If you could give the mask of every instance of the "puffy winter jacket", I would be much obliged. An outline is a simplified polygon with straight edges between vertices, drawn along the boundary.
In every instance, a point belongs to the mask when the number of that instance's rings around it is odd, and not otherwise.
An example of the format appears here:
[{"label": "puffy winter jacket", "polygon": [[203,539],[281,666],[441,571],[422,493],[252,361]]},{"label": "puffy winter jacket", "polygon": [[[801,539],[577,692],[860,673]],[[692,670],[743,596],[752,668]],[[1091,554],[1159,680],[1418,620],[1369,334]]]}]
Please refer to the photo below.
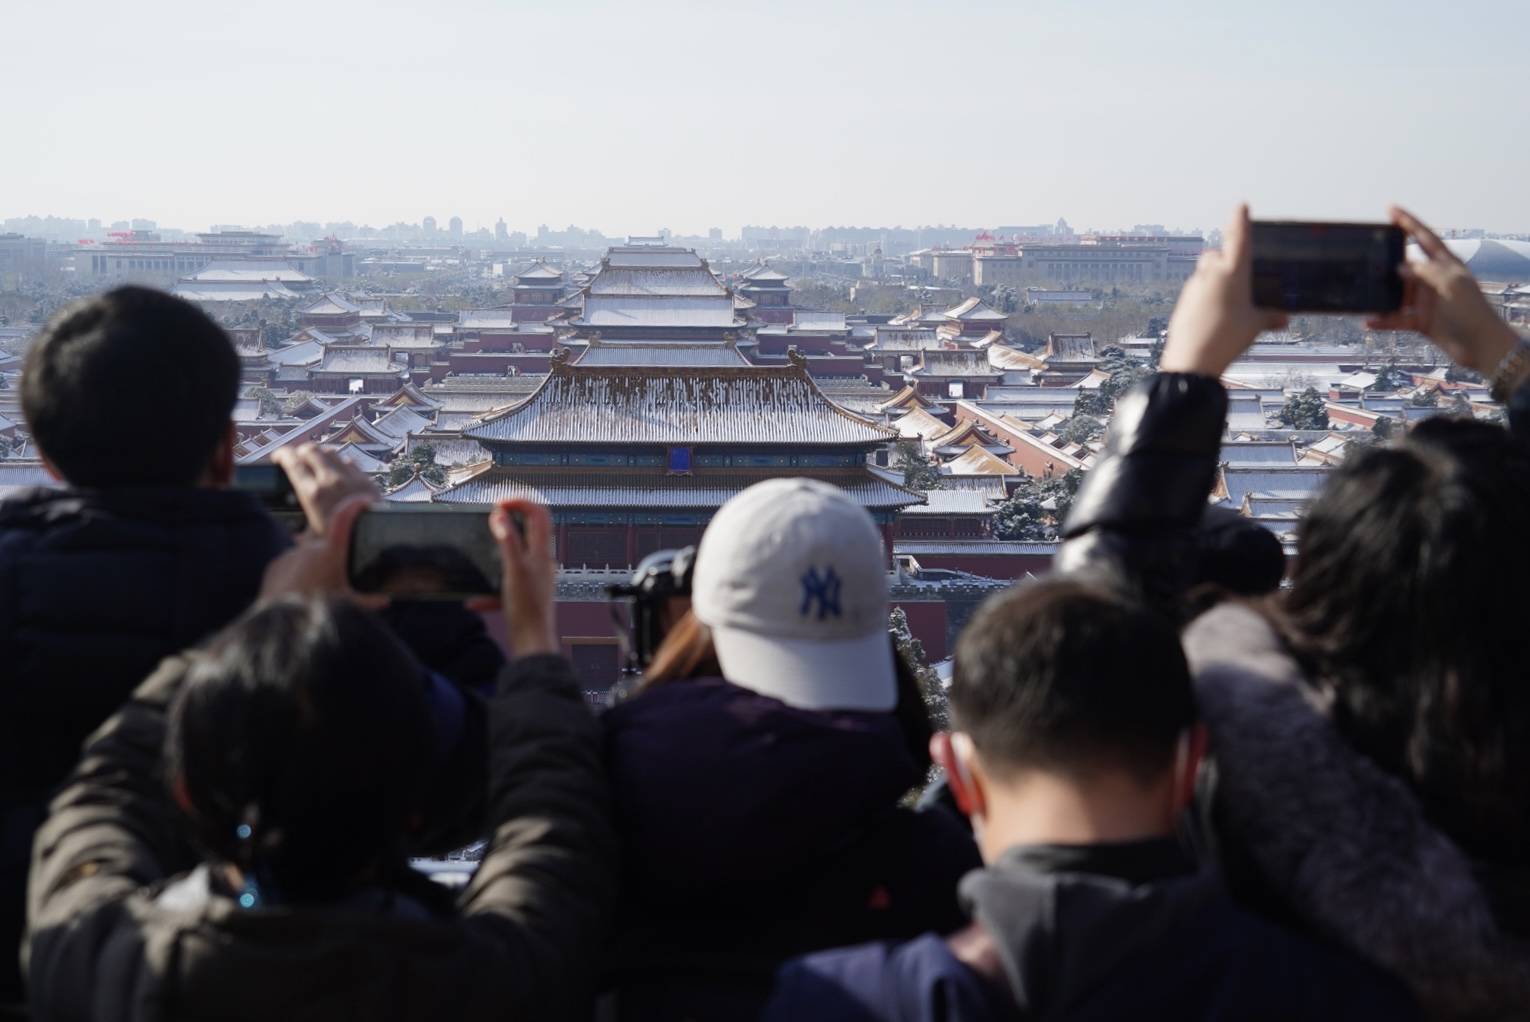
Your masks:
[{"label": "puffy winter jacket", "polygon": [[[1262,618],[1247,608],[1225,607],[1198,620],[1185,635],[1199,706],[1210,732],[1216,780],[1212,818],[1237,891],[1354,950],[1410,983],[1428,1015],[1453,1018],[1518,1016],[1530,1002],[1530,944],[1500,927],[1478,866],[1427,820],[1418,800],[1400,779],[1386,773],[1345,742],[1328,716],[1328,707]],[[1120,401],[1105,453],[1086,479],[1070,512],[1056,568],[1104,572],[1163,606],[1176,607],[1187,581],[1187,538],[1202,514],[1216,469],[1227,401],[1219,380],[1165,372],[1145,381]],[[1530,441],[1530,387],[1522,387],[1509,402],[1510,430]]]},{"label": "puffy winter jacket", "polygon": [[766,1016],[767,1022],[1000,1022],[1007,1019],[1092,1019],[1159,1018],[1185,1020],[1408,1019],[1416,1013],[1402,985],[1351,956],[1278,928],[1234,906],[1214,871],[1199,870],[1171,839],[1097,845],[1015,847],[960,885],[977,924],[949,940],[930,934],[903,944],[877,943],[812,955],[784,967]]},{"label": "puffy winter jacket", "polygon": [[83,740],[113,713],[163,658],[191,645],[239,615],[256,597],[266,564],[289,543],[284,532],[247,493],[192,488],[105,491],[37,490],[0,502],[0,1003],[18,994],[14,951],[21,929],[25,871],[33,833],[51,793],[77,761]]},{"label": "puffy winter jacket", "polygon": [[620,1018],[750,1018],[763,1002],[777,964],[805,951],[881,937],[902,939],[931,929],[946,933],[965,922],[955,894],[958,879],[981,862],[965,823],[941,807],[920,813],[898,807],[899,798],[923,779],[894,714],[803,711],[716,678],[673,682],[652,689],[606,713],[606,748],[625,863],[621,933],[612,960]]},{"label": "puffy winter jacket", "polygon": [[34,1019],[128,1022],[211,1019],[254,1022],[349,1019],[406,1020],[580,1017],[587,1004],[615,899],[616,862],[597,723],[586,708],[569,664],[545,655],[511,663],[489,705],[490,846],[470,883],[453,904],[430,883],[406,878],[332,906],[279,905],[244,911],[201,867],[185,874],[175,810],[167,794],[161,754],[168,711],[185,671],[184,660],[168,661],[91,740],[38,836],[29,893],[29,973]]}]

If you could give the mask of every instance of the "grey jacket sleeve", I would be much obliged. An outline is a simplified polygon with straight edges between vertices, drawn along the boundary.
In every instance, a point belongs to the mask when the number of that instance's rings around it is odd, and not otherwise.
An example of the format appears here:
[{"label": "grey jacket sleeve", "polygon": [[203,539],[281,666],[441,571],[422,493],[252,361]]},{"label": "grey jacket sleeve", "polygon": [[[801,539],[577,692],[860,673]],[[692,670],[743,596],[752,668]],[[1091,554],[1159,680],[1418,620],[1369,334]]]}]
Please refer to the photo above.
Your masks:
[{"label": "grey jacket sleeve", "polygon": [[1267,621],[1246,605],[1223,605],[1195,621],[1183,638],[1217,766],[1219,807],[1256,862],[1263,879],[1287,905],[1319,931],[1410,983],[1428,1014],[1452,1017],[1501,1016],[1506,1005],[1530,1005],[1530,946],[1501,935],[1467,857],[1426,819],[1411,790],[1349,747]]},{"label": "grey jacket sleeve", "polygon": [[584,703],[569,663],[561,657],[538,655],[508,664],[489,711],[491,776],[489,797],[493,822],[492,844],[461,901],[469,925],[493,944],[509,988],[516,989],[514,1015],[528,1018],[554,1018],[577,1011],[592,991],[616,901],[617,856],[609,793],[601,753],[599,722]]}]

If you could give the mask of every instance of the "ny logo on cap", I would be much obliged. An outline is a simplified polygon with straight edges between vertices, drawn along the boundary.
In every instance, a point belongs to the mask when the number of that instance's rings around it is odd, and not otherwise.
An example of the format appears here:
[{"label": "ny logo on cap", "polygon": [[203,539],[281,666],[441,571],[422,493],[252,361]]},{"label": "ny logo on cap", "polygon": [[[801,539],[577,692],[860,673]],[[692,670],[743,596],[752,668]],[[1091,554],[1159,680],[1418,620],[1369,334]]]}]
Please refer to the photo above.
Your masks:
[{"label": "ny logo on cap", "polygon": [[816,567],[811,567],[801,578],[803,593],[800,614],[805,617],[811,616],[815,602],[817,605],[817,620],[823,620],[831,615],[837,618],[842,616],[840,601],[841,580],[831,565],[821,576]]}]

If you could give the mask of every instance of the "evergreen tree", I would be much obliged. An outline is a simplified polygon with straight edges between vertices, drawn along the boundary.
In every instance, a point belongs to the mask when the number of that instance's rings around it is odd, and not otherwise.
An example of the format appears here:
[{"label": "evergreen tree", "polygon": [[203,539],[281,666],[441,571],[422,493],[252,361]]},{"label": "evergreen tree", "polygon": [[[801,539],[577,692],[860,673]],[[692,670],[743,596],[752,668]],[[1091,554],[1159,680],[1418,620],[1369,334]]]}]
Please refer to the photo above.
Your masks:
[{"label": "evergreen tree", "polygon": [[1135,363],[1127,362],[1110,372],[1110,378],[1102,383],[1099,389],[1103,397],[1110,402],[1112,410],[1118,398],[1150,374],[1146,368]]},{"label": "evergreen tree", "polygon": [[284,410],[283,403],[268,387],[256,387],[251,390],[249,396],[258,401],[259,413],[261,417],[277,417],[283,414]]},{"label": "evergreen tree", "polygon": [[923,491],[941,488],[941,477],[938,470],[939,460],[925,455],[919,441],[912,438],[903,438],[896,443],[894,468],[903,468],[905,487]]},{"label": "evergreen tree", "polygon": [[935,669],[929,666],[922,641],[913,635],[908,623],[905,611],[900,607],[894,607],[889,616],[889,628],[898,652],[915,675],[933,727],[938,731],[949,727],[949,706],[945,690]]},{"label": "evergreen tree", "polygon": [[435,448],[429,444],[421,444],[405,456],[394,463],[388,474],[387,483],[390,488],[402,486],[417,474],[426,482],[433,486],[442,486],[447,480],[445,468],[435,463]]},{"label": "evergreen tree", "polygon": [[1279,421],[1288,428],[1303,430],[1320,430],[1329,428],[1329,420],[1323,397],[1312,387],[1308,387],[1299,394],[1289,399],[1279,413]]},{"label": "evergreen tree", "polygon": [[1109,400],[1097,390],[1081,390],[1073,407],[1073,414],[1076,417],[1081,415],[1099,418],[1109,417],[1113,409]]},{"label": "evergreen tree", "polygon": [[1082,470],[1072,469],[1062,476],[1046,479],[1024,478],[1007,500],[996,509],[995,532],[1001,540],[1048,541],[1057,539],[1083,477]]},{"label": "evergreen tree", "polygon": [[1392,393],[1406,385],[1408,381],[1406,375],[1397,369],[1395,362],[1389,362],[1377,372],[1375,382],[1365,388],[1366,392],[1385,393]]},{"label": "evergreen tree", "polygon": [[1071,443],[1084,444],[1097,439],[1104,433],[1104,424],[1099,419],[1086,415],[1074,414],[1057,432],[1061,438]]}]

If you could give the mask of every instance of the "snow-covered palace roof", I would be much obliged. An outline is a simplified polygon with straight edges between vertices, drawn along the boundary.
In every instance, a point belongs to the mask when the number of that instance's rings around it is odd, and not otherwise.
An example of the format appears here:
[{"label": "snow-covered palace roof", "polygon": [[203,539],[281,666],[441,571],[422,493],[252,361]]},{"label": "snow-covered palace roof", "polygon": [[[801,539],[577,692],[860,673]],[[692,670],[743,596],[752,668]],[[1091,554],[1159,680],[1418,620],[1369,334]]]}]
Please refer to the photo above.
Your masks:
[{"label": "snow-covered palace roof", "polygon": [[540,388],[523,402],[464,431],[463,435],[488,442],[591,444],[875,445],[894,439],[895,433],[836,405],[819,390],[802,365],[772,366],[585,366],[558,360]]}]

